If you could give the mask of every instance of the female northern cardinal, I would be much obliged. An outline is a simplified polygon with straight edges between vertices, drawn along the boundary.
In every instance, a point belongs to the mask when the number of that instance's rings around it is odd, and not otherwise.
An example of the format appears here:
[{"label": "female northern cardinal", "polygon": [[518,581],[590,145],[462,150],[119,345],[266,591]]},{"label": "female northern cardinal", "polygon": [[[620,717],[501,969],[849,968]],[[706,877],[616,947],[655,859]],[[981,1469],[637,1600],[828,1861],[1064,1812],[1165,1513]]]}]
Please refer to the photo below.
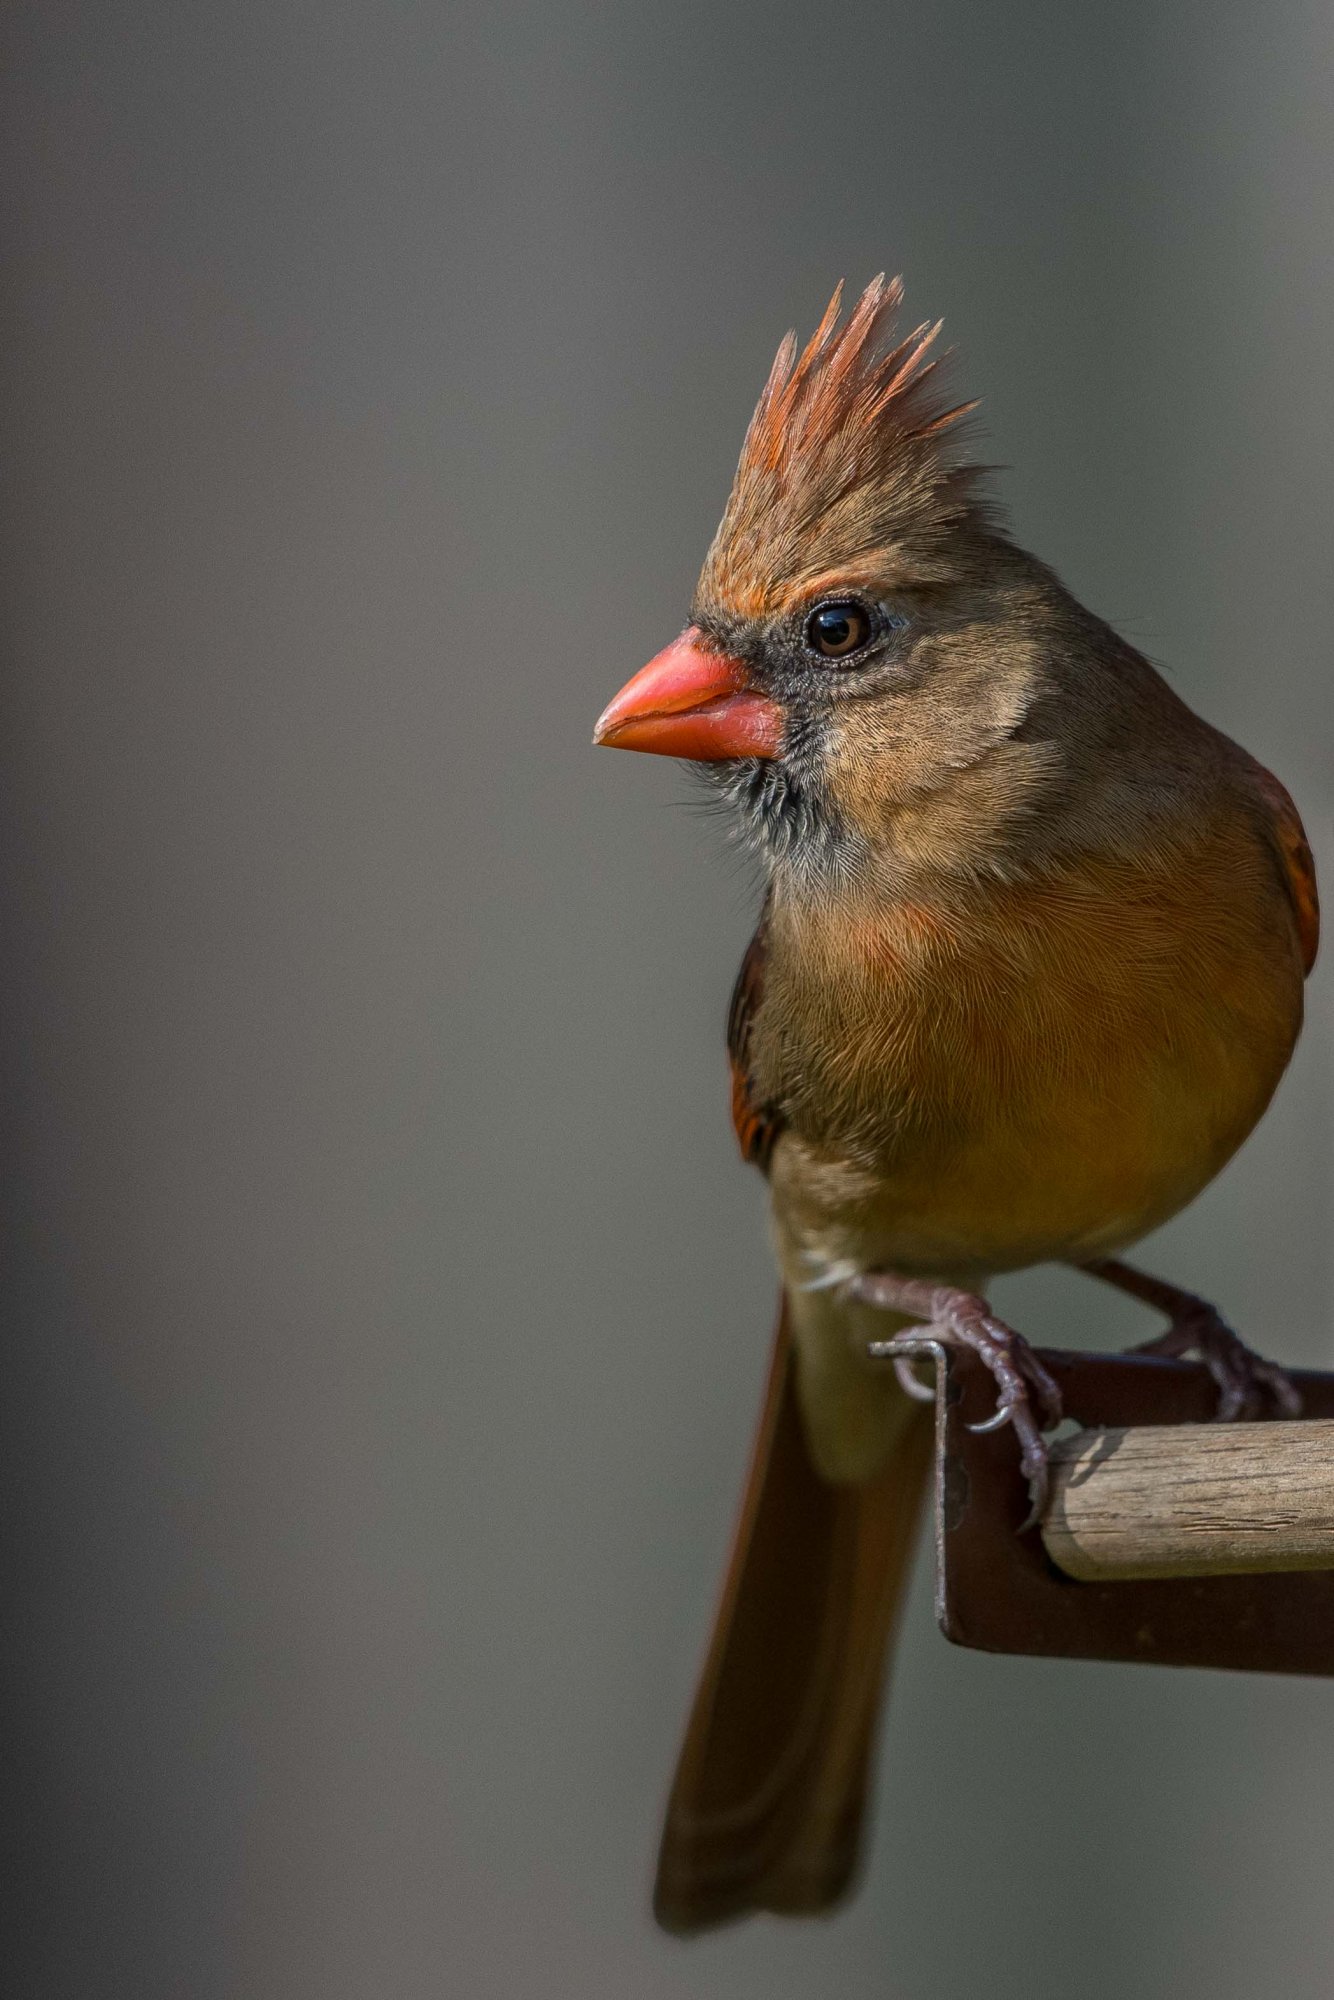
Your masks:
[{"label": "female northern cardinal", "polygon": [[697,760],[718,785],[768,877],[764,908],[735,990],[729,1027],[734,1120],[743,1155],[769,1174],[783,1301],[769,1390],[724,1595],[668,1808],[655,1903],[661,1923],[682,1931],[758,1909],[795,1913],[827,1908],[852,1877],[883,1671],[931,1445],[924,1411],[866,1350],[889,1329],[920,1320],[983,1354],[998,1379],[998,1419],[1013,1422],[1037,1504],[1058,1397],[1044,1369],[980,1296],[989,1276],[1051,1259],[1073,1262],[1164,1309],[1173,1322],[1158,1351],[1202,1353],[1236,1415],[1263,1392],[1294,1409],[1287,1378],[1244,1348],[1210,1306],[1117,1261],[1116,1254],[1178,1211],[1217,1173],[1263,1112],[1293,1049],[1319,923],[1312,861],[1294,805],[1275,778],[1186,707],[1145,661],[1001,531],[955,447],[958,408],[940,398],[928,328],[888,341],[902,286],[876,279],[840,327],[838,292],[800,359],[789,335],[761,395],[686,630],[617,695],[597,724],[596,742]]}]

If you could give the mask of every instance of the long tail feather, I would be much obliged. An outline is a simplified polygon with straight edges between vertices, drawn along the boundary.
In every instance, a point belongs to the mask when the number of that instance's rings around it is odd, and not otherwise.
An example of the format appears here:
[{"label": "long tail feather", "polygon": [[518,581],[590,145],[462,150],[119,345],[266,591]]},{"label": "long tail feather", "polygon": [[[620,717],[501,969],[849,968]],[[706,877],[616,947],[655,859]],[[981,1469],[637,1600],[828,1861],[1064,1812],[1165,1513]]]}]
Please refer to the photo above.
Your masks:
[{"label": "long tail feather", "polygon": [[655,1895],[655,1914],[665,1929],[685,1933],[760,1910],[802,1915],[826,1909],[844,1893],[854,1874],[888,1647],[908,1570],[931,1447],[930,1412],[908,1404],[901,1439],[885,1467],[864,1485],[833,1485],[811,1464],[796,1398],[794,1354],[784,1306],[755,1452],[721,1603],[668,1804]]}]

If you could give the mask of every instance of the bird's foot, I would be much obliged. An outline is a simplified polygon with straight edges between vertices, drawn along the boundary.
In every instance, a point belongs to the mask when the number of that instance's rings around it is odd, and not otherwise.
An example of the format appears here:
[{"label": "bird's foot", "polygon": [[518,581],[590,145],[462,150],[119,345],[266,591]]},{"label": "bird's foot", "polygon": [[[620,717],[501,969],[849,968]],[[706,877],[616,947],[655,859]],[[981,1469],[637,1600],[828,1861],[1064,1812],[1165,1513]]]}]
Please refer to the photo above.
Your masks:
[{"label": "bird's foot", "polygon": [[957,1288],[883,1272],[866,1272],[847,1279],[844,1286],[847,1295],[874,1307],[906,1313],[927,1325],[939,1340],[976,1354],[992,1374],[998,1390],[995,1415],[971,1428],[982,1433],[1010,1425],[1020,1445],[1020,1467],[1028,1484],[1031,1509],[1023,1528],[1033,1525],[1044,1509],[1048,1486],[1048,1452],[1041,1433],[1062,1421],[1060,1389],[1026,1341],[996,1317],[985,1297]]},{"label": "bird's foot", "polygon": [[1116,1259],[1101,1259],[1083,1266],[1084,1270],[1166,1314],[1171,1323],[1165,1333],[1129,1351],[1178,1358],[1195,1353],[1208,1369],[1219,1389],[1218,1421],[1263,1415],[1267,1402],[1281,1417],[1300,1416],[1302,1398],[1286,1372],[1249,1348],[1210,1303],[1196,1295]]},{"label": "bird's foot", "polygon": [[1260,1416],[1269,1404],[1279,1415],[1291,1418],[1301,1415],[1301,1396],[1285,1371],[1247,1346],[1213,1306],[1192,1296],[1190,1305],[1175,1316],[1168,1331],[1130,1351],[1178,1358],[1194,1354],[1205,1364],[1219,1389],[1218,1421]]}]

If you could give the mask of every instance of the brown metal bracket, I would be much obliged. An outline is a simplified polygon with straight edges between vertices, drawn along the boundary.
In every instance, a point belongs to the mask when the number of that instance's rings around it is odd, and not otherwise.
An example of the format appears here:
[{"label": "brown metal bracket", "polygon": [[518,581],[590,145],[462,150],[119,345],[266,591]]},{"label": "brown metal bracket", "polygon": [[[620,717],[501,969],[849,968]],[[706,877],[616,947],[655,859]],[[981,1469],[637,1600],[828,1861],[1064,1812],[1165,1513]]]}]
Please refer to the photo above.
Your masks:
[{"label": "brown metal bracket", "polygon": [[[1049,1560],[1036,1527],[1019,1533],[1030,1505],[1010,1430],[980,1435],[967,1428],[994,1410],[995,1381],[976,1357],[945,1346],[925,1329],[873,1345],[875,1358],[920,1357],[933,1361],[937,1378],[934,1506],[937,1616],[943,1633],[956,1644],[995,1652],[1334,1676],[1334,1572],[1320,1571],[1144,1581],[1082,1582],[1067,1577]],[[1067,1415],[1086,1428],[1207,1422],[1215,1415],[1217,1388],[1202,1365],[1138,1354],[1106,1355],[1041,1349],[1041,1358],[1060,1386]],[[1306,1417],[1334,1417],[1334,1375],[1294,1371]]]}]

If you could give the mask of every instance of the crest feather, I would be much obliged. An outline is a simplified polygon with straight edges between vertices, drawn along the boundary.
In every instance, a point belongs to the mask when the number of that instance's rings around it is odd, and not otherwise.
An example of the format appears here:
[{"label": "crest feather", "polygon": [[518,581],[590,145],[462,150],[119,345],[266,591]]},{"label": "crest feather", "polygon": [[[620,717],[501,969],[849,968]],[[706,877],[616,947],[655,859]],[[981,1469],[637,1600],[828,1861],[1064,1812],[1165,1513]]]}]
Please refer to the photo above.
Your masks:
[{"label": "crest feather", "polygon": [[783,339],[746,434],[731,496],[700,581],[700,600],[752,617],[801,588],[804,579],[842,563],[863,563],[888,550],[911,543],[916,560],[929,566],[933,549],[968,516],[980,521],[986,512],[976,490],[981,468],[960,462],[952,428],[976,407],[975,402],[949,403],[933,348],[942,324],[925,322],[896,343],[891,338],[903,295],[902,280],[879,276],[869,284],[841,326],[842,283],[837,287],[819,324],[800,355],[793,332]]}]

